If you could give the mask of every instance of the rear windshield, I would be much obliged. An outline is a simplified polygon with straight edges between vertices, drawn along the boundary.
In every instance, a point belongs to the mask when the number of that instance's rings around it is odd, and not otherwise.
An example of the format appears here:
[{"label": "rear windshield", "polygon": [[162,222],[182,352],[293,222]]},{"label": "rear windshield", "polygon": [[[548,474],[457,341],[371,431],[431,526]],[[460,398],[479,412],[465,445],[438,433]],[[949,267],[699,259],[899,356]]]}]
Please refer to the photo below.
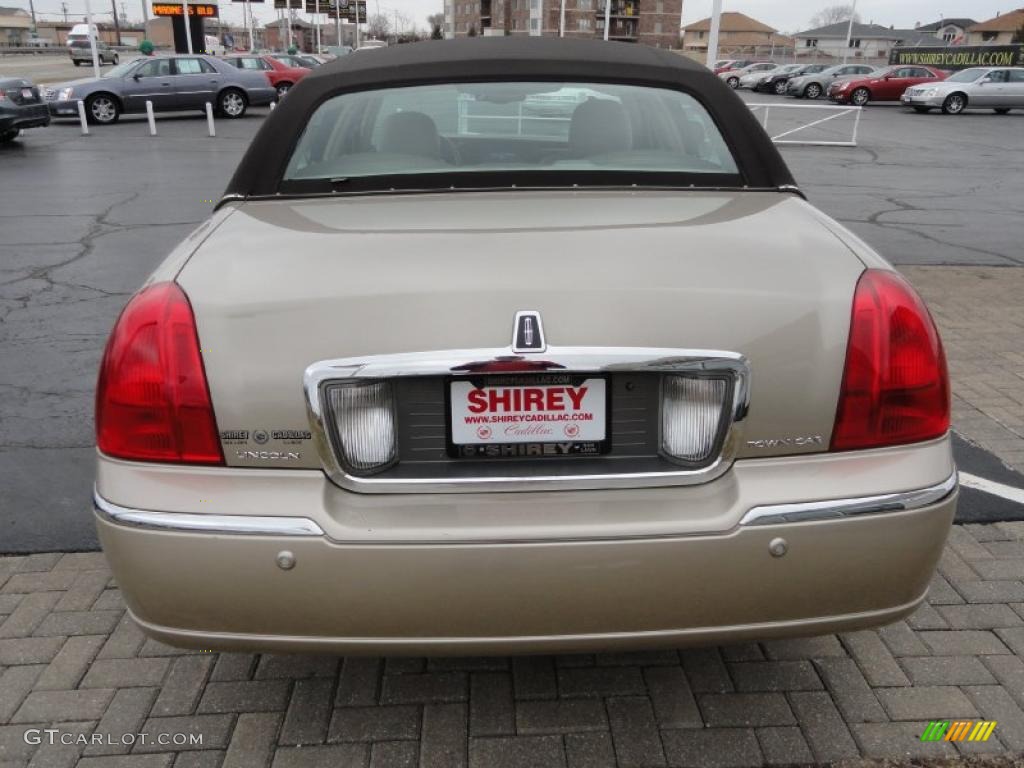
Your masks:
[{"label": "rear windshield", "polygon": [[698,187],[702,177],[738,176],[737,164],[712,119],[698,101],[681,91],[632,85],[578,82],[548,83],[526,82],[491,82],[404,87],[348,93],[326,100],[314,113],[293,152],[284,175],[289,187],[302,189],[302,182],[343,181],[389,176],[459,177],[476,173],[496,174],[521,172],[549,174],[592,172],[643,175],[649,182],[651,175],[693,176]]}]

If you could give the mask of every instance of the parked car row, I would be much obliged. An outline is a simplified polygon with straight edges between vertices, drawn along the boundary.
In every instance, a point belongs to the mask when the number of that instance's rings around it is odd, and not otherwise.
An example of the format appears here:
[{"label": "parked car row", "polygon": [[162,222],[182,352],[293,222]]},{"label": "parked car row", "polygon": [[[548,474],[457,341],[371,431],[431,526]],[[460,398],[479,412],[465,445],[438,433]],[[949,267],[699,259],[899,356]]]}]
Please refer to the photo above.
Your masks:
[{"label": "parked car row", "polygon": [[744,88],[800,98],[815,99],[825,96],[835,103],[861,106],[880,101],[898,101],[923,113],[937,108],[948,114],[958,114],[969,108],[989,109],[1003,115],[1015,108],[1024,108],[1024,67],[977,67],[953,73],[935,67],[915,65],[897,65],[878,68],[864,64],[821,65],[777,64],[770,62],[751,62],[737,68],[734,61],[725,60],[716,63],[715,71],[724,82],[735,90]]}]

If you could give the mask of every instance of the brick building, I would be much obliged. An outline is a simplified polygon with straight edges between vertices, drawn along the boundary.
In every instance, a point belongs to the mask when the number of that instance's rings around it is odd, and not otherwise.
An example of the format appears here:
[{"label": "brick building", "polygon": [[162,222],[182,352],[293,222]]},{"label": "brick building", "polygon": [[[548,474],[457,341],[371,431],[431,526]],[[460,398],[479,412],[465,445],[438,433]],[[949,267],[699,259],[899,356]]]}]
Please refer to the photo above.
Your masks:
[{"label": "brick building", "polygon": [[[535,35],[556,36],[560,35],[561,13],[561,0],[448,0],[445,7],[446,37],[461,37],[469,35]],[[658,47],[678,47],[682,0],[611,0],[609,39],[613,40],[642,43]],[[565,0],[565,37],[604,38],[605,0]]]}]

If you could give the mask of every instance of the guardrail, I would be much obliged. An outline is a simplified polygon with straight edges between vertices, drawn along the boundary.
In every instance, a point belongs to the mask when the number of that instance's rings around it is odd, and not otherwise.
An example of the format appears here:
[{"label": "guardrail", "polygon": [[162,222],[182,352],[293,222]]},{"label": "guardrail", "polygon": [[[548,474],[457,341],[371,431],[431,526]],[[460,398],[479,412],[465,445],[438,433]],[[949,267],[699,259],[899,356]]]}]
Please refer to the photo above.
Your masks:
[{"label": "guardrail", "polygon": [[[753,111],[763,108],[762,126],[768,131],[769,117],[771,109],[778,109],[829,110],[835,113],[825,117],[784,131],[770,137],[774,143],[781,145],[828,146],[856,147],[860,120],[863,108],[858,106],[842,105],[795,104],[781,103],[748,103],[748,107]],[[806,129],[812,128],[848,115],[852,113],[854,115],[851,140],[847,141],[833,140],[784,139]]]}]

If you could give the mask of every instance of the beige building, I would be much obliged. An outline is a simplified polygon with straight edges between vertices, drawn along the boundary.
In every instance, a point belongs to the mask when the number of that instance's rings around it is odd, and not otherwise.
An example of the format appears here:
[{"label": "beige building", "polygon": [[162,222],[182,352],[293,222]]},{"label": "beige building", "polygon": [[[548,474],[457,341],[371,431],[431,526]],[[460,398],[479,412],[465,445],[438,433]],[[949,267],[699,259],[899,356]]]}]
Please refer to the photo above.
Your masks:
[{"label": "beige building", "polygon": [[[509,35],[559,36],[561,29],[561,3],[557,0],[453,0],[445,3],[446,37]],[[609,40],[637,42],[657,47],[678,48],[682,0],[610,0]],[[565,19],[564,36],[580,38],[604,38],[605,5],[604,0],[565,0]]]},{"label": "beige building", "polygon": [[0,47],[15,47],[26,45],[32,34],[32,19],[30,14],[21,8],[0,6]]},{"label": "beige building", "polygon": [[1019,31],[1024,37],[1024,7],[998,15],[994,18],[975,24],[967,29],[967,44],[972,45],[995,44],[1012,44]]},{"label": "beige building", "polygon": [[[736,12],[723,12],[721,16],[718,50],[721,57],[742,54],[768,53],[774,48],[778,49],[793,48],[793,39],[780,33],[775,29],[742,13]],[[683,27],[682,45],[684,50],[696,53],[707,53],[712,19],[709,17]]]}]

